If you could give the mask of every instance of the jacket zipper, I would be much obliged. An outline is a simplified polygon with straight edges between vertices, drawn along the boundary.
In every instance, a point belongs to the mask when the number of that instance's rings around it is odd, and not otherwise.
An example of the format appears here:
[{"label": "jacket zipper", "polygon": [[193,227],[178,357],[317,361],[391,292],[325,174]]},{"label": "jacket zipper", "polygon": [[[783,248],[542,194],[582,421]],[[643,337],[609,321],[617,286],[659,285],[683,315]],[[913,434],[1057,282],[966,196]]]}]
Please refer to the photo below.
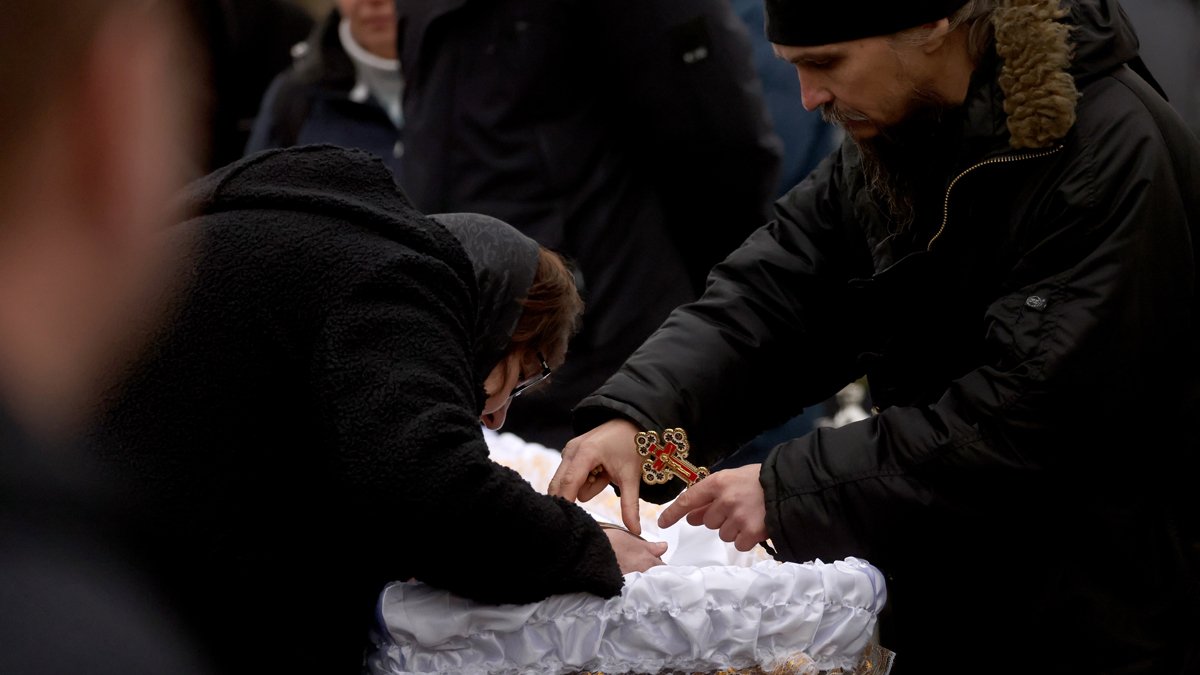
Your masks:
[{"label": "jacket zipper", "polygon": [[927,245],[926,251],[930,252],[935,242],[943,233],[948,222],[949,208],[951,193],[957,183],[968,174],[979,168],[989,165],[1044,158],[1062,150],[1064,146],[1060,145],[1053,148],[1036,152],[1013,155],[1003,155],[985,160],[971,166],[959,173],[950,183],[946,190],[943,207],[943,220],[938,230]]}]

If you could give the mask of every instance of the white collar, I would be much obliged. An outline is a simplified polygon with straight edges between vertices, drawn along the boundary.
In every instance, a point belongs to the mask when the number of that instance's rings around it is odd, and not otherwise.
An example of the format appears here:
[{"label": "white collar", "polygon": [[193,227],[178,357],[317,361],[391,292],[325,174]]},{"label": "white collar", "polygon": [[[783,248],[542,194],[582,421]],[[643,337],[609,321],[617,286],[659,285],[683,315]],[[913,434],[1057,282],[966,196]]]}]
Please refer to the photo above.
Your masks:
[{"label": "white collar", "polygon": [[392,73],[399,72],[400,66],[398,59],[387,59],[373,54],[358,44],[351,33],[349,19],[342,18],[339,27],[339,37],[342,45],[347,53],[357,64],[370,70],[380,71]]}]

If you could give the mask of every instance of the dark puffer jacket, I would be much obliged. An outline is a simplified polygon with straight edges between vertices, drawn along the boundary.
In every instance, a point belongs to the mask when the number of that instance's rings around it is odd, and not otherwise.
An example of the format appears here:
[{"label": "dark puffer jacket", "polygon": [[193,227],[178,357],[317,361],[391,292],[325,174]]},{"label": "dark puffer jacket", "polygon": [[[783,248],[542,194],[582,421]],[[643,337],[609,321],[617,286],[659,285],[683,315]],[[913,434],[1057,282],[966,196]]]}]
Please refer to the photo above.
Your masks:
[{"label": "dark puffer jacket", "polygon": [[1197,268],[1200,239],[1200,144],[1150,84],[1135,72],[1136,40],[1113,1],[1088,0],[1072,5],[1073,81],[1083,96],[1050,115],[1063,132],[1045,144],[1008,130],[1003,100],[1046,93],[998,86],[999,59],[994,50],[978,65],[963,108],[948,120],[947,161],[913,227],[894,235],[866,189],[856,148],[851,142],[776,204],[776,217],[716,269],[702,300],[680,309],[576,415],[582,429],[619,414],[651,428],[682,425],[692,439],[694,457],[708,463],[801,406],[818,403],[848,381],[866,373],[880,414],[838,430],[822,430],[776,448],[761,468],[770,537],[784,560],[862,556],[888,573],[891,613],[882,624],[881,642],[897,651],[896,673],[1072,672],[1194,673],[1200,611],[1195,564],[1195,490],[1189,487],[1200,453],[1192,418],[1199,402]]},{"label": "dark puffer jacket", "polygon": [[308,146],[258,154],[214,174],[191,188],[189,203],[198,216],[176,227],[176,235],[196,237],[197,249],[189,261],[191,289],[179,302],[169,330],[135,371],[101,428],[98,447],[107,465],[129,473],[125,504],[134,518],[135,542],[215,655],[219,672],[271,672],[292,667],[315,673],[357,673],[378,593],[387,582],[413,577],[481,602],[522,603],[573,590],[609,596],[619,593],[623,580],[606,536],[586,513],[570,503],[537,494],[521,476],[490,461],[480,427],[484,376],[473,367],[478,292],[471,264],[455,237],[410,207],[383,164],[361,152]]}]

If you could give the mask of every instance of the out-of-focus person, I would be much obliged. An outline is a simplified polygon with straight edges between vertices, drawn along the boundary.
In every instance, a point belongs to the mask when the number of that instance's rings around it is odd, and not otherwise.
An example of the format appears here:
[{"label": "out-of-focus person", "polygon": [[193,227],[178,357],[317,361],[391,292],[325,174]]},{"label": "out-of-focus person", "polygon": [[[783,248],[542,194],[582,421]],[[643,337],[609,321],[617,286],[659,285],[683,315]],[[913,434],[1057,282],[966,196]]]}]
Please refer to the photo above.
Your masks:
[{"label": "out-of-focus person", "polygon": [[124,675],[203,672],[199,651],[116,541],[120,538],[105,519],[109,487],[71,439],[89,423],[88,414],[117,364],[129,358],[160,314],[152,297],[171,285],[166,269],[172,258],[155,231],[163,222],[169,195],[185,178],[186,151],[197,134],[188,114],[196,102],[187,96],[190,46],[174,3],[121,0],[6,1],[0,29],[0,239],[0,672],[13,674],[108,673]]},{"label": "out-of-focus person", "polygon": [[292,67],[275,78],[265,96],[246,149],[247,154],[265,149],[317,143],[326,143],[365,150],[383,159],[398,179],[403,147],[399,135],[403,122],[401,103],[403,79],[396,53],[396,23],[393,0],[338,0],[337,5],[307,40],[295,50],[297,57]]},{"label": "out-of-focus person", "polygon": [[770,128],[745,29],[726,0],[455,1],[405,0],[397,3],[399,57],[405,76],[402,186],[425,212],[472,211],[500,218],[547,246],[571,255],[579,264],[589,313],[571,348],[572,355],[552,387],[517,403],[512,430],[522,437],[557,449],[572,435],[569,410],[600,383],[680,304],[696,297],[711,269],[763,222],[775,189],[780,145]]}]

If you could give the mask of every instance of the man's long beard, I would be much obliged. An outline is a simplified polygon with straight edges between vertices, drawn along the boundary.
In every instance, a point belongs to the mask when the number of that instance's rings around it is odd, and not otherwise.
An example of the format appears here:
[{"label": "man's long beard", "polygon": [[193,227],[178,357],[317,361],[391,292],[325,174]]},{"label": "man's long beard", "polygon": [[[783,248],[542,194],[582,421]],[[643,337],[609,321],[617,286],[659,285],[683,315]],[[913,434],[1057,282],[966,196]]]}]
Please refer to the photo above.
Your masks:
[{"label": "man's long beard", "polygon": [[[923,191],[927,193],[935,185],[939,187],[943,171],[943,160],[948,148],[942,137],[945,133],[943,119],[950,106],[940,97],[930,92],[915,90],[908,111],[903,121],[890,127],[879,127],[876,137],[861,139],[850,136],[860,151],[867,188],[877,203],[892,220],[894,233],[905,231],[913,224]],[[857,111],[844,109],[826,103],[820,110],[826,121],[844,126],[847,121],[870,122],[869,118]]]}]

